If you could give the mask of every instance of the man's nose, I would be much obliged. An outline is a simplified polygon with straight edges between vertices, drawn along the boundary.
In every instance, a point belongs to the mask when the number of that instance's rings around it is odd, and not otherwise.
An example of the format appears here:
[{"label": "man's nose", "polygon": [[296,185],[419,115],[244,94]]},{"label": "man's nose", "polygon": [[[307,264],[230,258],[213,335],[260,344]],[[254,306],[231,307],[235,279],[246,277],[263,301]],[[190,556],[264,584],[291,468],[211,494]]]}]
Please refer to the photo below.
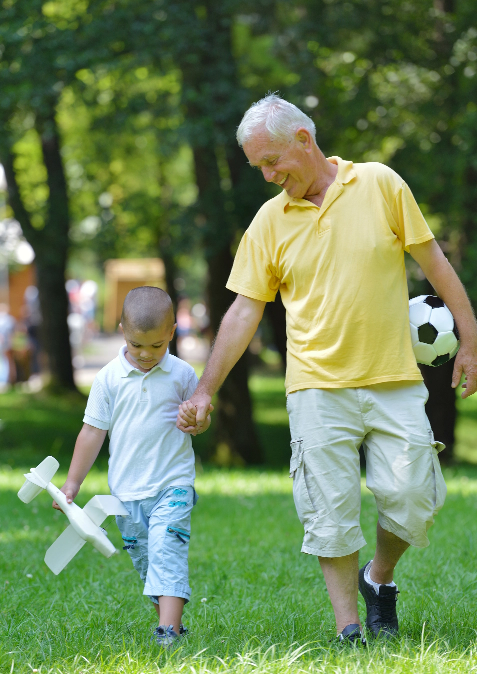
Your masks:
[{"label": "man's nose", "polygon": [[264,177],[267,182],[272,182],[274,177],[276,176],[276,171],[268,167],[262,167],[262,173]]}]

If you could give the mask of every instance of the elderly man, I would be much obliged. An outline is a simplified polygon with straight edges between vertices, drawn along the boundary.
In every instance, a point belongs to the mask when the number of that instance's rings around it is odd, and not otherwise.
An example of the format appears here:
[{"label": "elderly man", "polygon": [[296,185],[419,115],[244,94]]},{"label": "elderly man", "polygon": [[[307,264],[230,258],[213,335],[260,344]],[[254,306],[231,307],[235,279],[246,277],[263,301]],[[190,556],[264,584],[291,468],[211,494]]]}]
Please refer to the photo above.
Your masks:
[{"label": "elderly man", "polygon": [[[424,408],[428,396],[412,350],[408,313],[408,296],[403,251],[411,253],[437,292],[452,311],[460,333],[461,347],[455,362],[452,386],[457,387],[464,372],[463,398],[477,390],[477,326],[463,286],[434,239],[407,185],[395,172],[378,162],[355,164],[337,157],[325,158],[315,141],[315,123],[295,106],[272,94],[252,106],[246,113],[236,135],[251,165],[260,169],[265,179],[283,187],[283,191],[260,209],[241,241],[227,286],[238,295],[222,321],[209,362],[193,397],[181,407],[176,425],[185,432],[194,432],[204,423],[211,399],[248,345],[262,317],[265,306],[280,291],[287,315],[287,360],[286,391],[291,433],[293,492],[298,515],[305,528],[302,552],[318,556],[335,614],[339,641],[365,643],[357,610],[358,585],[367,605],[366,627],[375,636],[392,636],[398,633],[396,606],[398,590],[393,580],[394,567],[409,545],[424,547],[429,544],[427,532],[444,501],[446,489],[436,453],[444,446],[434,439]],[[358,550],[366,544],[360,526],[360,470],[358,449],[362,443],[366,453],[367,485],[375,497],[379,517],[375,556],[358,571]]]}]

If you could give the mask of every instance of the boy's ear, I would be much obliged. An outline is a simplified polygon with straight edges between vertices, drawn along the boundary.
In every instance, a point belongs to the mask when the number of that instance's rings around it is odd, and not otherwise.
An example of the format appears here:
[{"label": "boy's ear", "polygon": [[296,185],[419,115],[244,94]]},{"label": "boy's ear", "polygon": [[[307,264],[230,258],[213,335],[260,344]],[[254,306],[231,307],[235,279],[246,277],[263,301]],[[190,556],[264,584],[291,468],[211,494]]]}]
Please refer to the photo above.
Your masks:
[{"label": "boy's ear", "polygon": [[177,323],[174,323],[170,334],[169,341],[171,341],[174,335],[177,325]]},{"label": "boy's ear", "polygon": [[118,331],[125,337],[123,328],[121,323],[119,323],[118,327]]}]

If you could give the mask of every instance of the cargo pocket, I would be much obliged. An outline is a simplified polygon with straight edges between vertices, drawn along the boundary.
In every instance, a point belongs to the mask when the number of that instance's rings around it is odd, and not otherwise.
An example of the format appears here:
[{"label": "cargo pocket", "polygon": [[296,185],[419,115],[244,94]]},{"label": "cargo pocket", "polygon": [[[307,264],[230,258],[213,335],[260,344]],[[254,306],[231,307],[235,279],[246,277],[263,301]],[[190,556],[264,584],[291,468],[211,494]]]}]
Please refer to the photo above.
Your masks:
[{"label": "cargo pocket", "polygon": [[315,512],[310,499],[304,475],[304,466],[303,457],[304,453],[303,446],[303,439],[300,438],[291,442],[291,448],[292,454],[290,462],[290,477],[293,478],[293,496],[299,520],[305,525],[307,521],[316,516]]},{"label": "cargo pocket", "polygon": [[303,439],[299,439],[290,442],[291,449],[290,470],[289,477],[293,479],[298,468],[302,465],[303,455]]},{"label": "cargo pocket", "polygon": [[447,492],[447,488],[445,482],[442,472],[438,454],[445,449],[445,445],[441,442],[435,440],[432,430],[430,432],[432,457],[435,489],[435,514],[441,509],[444,504]]}]

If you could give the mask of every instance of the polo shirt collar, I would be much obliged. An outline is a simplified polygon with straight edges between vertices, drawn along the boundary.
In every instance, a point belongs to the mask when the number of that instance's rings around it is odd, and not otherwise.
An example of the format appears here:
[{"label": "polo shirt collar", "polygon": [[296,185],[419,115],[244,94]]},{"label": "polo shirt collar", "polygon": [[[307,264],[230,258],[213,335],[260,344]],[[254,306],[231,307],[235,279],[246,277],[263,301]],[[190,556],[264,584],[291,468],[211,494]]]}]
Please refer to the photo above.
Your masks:
[{"label": "polo shirt collar", "polygon": [[[333,185],[341,186],[346,184],[356,177],[356,172],[352,161],[344,160],[337,156],[332,156],[327,158],[328,161],[338,166],[338,172]],[[296,199],[289,197],[287,192],[283,189],[279,197],[281,200],[281,204],[284,212],[286,212],[288,206],[294,205],[298,205],[305,208],[310,207],[316,208],[316,205],[306,199]]]},{"label": "polo shirt collar", "polygon": [[[127,345],[122,345],[119,351],[119,360],[121,364],[123,371],[122,377],[127,377],[132,371],[136,371],[142,374],[149,374],[142,372],[137,368],[130,364],[126,358],[125,354],[127,350]],[[172,360],[170,356],[169,349],[167,349],[166,353],[160,362],[153,368],[152,368],[151,372],[159,368],[166,373],[170,372],[172,368]]]}]

